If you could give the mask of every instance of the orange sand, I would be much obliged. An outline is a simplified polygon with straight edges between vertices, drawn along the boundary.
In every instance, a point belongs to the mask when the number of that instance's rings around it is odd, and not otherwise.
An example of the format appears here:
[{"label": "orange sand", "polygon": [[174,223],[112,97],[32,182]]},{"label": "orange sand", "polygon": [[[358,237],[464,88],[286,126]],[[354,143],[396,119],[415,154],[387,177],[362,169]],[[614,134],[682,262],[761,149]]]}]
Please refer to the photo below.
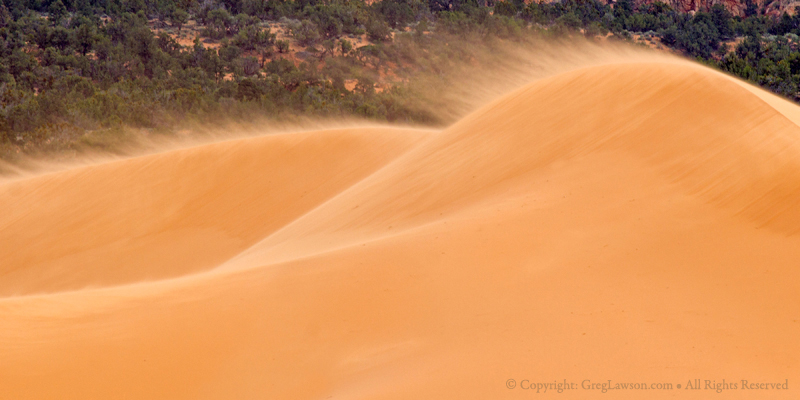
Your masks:
[{"label": "orange sand", "polygon": [[[568,398],[800,398],[800,132],[798,107],[708,69],[683,62],[662,61],[611,64],[576,70],[538,81],[474,113],[441,133],[393,129],[359,129],[278,135],[227,142],[92,166],[7,183],[0,186],[0,391],[2,399],[479,399],[549,397]],[[677,390],[696,379],[788,383],[788,390]],[[583,390],[584,381],[601,382],[670,383],[673,390]],[[578,386],[563,393],[536,393],[520,386],[565,380]]]}]

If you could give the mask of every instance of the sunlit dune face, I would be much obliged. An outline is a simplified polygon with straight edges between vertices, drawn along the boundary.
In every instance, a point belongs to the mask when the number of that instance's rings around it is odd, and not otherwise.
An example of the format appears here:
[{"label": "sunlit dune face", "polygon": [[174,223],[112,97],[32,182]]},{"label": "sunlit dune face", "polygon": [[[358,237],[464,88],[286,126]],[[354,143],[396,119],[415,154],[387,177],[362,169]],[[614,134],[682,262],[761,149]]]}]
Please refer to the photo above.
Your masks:
[{"label": "sunlit dune face", "polygon": [[[728,398],[798,398],[800,340],[800,131],[797,107],[705,68],[680,61],[621,61],[570,71],[531,83],[438,132],[388,128],[308,132],[231,141],[64,171],[0,185],[0,395],[17,399],[338,399],[481,399],[547,396],[582,399],[597,395],[628,399],[724,396]],[[621,382],[648,385],[647,389],[610,389]]]}]

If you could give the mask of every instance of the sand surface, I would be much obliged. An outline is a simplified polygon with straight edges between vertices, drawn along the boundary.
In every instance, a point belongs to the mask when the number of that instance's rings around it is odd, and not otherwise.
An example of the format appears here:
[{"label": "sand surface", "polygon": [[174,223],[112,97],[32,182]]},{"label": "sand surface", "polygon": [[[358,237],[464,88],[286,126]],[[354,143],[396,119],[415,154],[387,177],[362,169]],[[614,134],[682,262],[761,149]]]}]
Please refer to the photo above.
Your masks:
[{"label": "sand surface", "polygon": [[[800,399],[800,107],[688,61],[617,62],[569,71],[529,84],[439,132],[392,128],[366,128],[273,135],[211,144],[16,180],[0,185],[0,399],[493,399],[542,397],[565,398],[673,398]],[[647,384],[645,390],[585,390],[585,386],[609,382]],[[537,393],[525,386],[566,381],[574,386],[562,393]],[[788,384],[788,388],[741,389],[741,381]],[[705,387],[724,381],[739,386],[719,393]],[[685,389],[699,378],[701,389]]]}]

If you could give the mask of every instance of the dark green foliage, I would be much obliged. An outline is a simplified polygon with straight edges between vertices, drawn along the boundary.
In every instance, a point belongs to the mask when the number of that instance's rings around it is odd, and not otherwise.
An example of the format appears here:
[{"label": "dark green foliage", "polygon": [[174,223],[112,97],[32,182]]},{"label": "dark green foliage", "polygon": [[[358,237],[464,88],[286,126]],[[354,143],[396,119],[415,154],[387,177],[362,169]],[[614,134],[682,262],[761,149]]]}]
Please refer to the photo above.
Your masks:
[{"label": "dark green foliage", "polygon": [[696,13],[694,18],[681,20],[677,25],[673,25],[666,29],[662,35],[664,43],[668,45],[682,50],[688,54],[705,58],[710,58],[713,52],[719,47],[720,39],[720,34],[710,15],[706,13]]},{"label": "dark green foliage", "polygon": [[497,3],[494,7],[494,13],[497,15],[502,15],[506,16],[511,17],[516,15],[518,11],[516,6],[514,3],[507,1],[502,1]]},{"label": "dark green foliage", "polygon": [[289,20],[287,25],[294,39],[298,41],[298,43],[304,46],[308,46],[316,44],[320,38],[319,28],[315,23],[309,20],[298,21],[296,20]]},{"label": "dark green foliage", "polygon": [[228,35],[229,31],[234,23],[234,19],[228,12],[228,11],[222,8],[218,8],[210,11],[205,18],[205,26],[204,35],[214,39],[220,39]]},{"label": "dark green foliage", "polygon": [[723,6],[719,4],[717,4],[711,7],[711,18],[714,25],[717,29],[721,38],[724,39],[731,39],[734,35],[733,18],[730,12]]},{"label": "dark green foliage", "polygon": [[340,39],[339,46],[340,51],[342,56],[345,56],[350,53],[353,49],[353,47],[350,41],[344,39]]},{"label": "dark green foliage", "polygon": [[271,49],[275,42],[275,35],[268,28],[266,30],[254,25],[250,25],[243,28],[233,37],[232,42],[235,45],[246,51],[262,50],[267,49]]},{"label": "dark green foliage", "polygon": [[396,29],[401,28],[411,23],[416,21],[417,17],[427,8],[425,4],[419,1],[411,0],[383,0],[374,4],[375,11],[382,15],[390,26]]},{"label": "dark green foliage", "polygon": [[61,0],[57,0],[52,2],[48,8],[49,15],[48,20],[54,25],[60,24],[67,14],[67,10],[65,6]]},{"label": "dark green foliage", "polygon": [[377,41],[387,41],[391,40],[391,31],[389,26],[384,20],[377,16],[373,16],[367,20],[366,25],[366,29],[367,35],[370,40]]},{"label": "dark green foliage", "polygon": [[276,48],[279,53],[285,53],[289,51],[290,46],[288,41],[284,40],[277,40],[275,44]]},{"label": "dark green foliage", "polygon": [[[383,0],[367,4],[362,0],[291,0],[287,1],[257,0],[4,0],[0,5],[0,146],[45,143],[55,136],[77,138],[82,131],[127,126],[152,128],[164,126],[185,117],[208,118],[215,115],[306,113],[322,115],[356,115],[379,119],[423,122],[435,119],[431,112],[412,108],[402,85],[389,87],[379,77],[395,66],[428,68],[425,51],[432,49],[456,60],[469,60],[469,55],[446,46],[454,36],[490,45],[495,38],[521,40],[528,31],[547,29],[548,34],[596,37],[611,34],[626,40],[635,34],[675,49],[788,97],[797,99],[800,79],[800,12],[775,18],[759,14],[755,3],[748,3],[745,17],[734,17],[721,4],[691,15],[677,12],[661,1],[636,7],[634,0],[617,0],[613,7],[597,0],[567,0],[525,3],[521,0]],[[276,24],[287,29],[291,39],[276,40]],[[180,46],[187,34],[201,33],[190,46]],[[366,45],[356,39],[364,33],[371,42]],[[290,41],[294,44],[301,53],[290,54]]]},{"label": "dark green foliage", "polygon": [[188,22],[189,18],[189,14],[185,10],[181,9],[174,9],[170,15],[170,22],[173,26],[177,28],[179,32],[180,32],[184,24]]},{"label": "dark green foliage", "polygon": [[237,89],[237,98],[241,100],[254,100],[259,99],[262,94],[261,88],[252,80],[248,78],[246,78],[238,82]]}]

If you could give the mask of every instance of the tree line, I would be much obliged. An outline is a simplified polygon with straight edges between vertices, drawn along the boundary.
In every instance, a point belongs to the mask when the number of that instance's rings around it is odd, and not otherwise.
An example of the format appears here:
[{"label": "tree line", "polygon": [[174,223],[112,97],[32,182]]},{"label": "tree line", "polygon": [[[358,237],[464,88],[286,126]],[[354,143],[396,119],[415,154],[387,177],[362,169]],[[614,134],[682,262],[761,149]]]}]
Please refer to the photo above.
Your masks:
[{"label": "tree line", "polygon": [[633,0],[619,0],[611,4],[593,0],[565,0],[549,3],[483,0],[383,0],[367,4],[364,0],[2,0],[0,7],[0,145],[27,147],[58,140],[76,140],[83,132],[125,125],[146,128],[174,126],[184,118],[208,118],[213,115],[259,115],[306,114],[326,116],[355,116],[392,121],[425,123],[436,122],[435,111],[415,108],[402,84],[375,86],[395,66],[425,66],[431,50],[459,57],[442,45],[452,38],[523,40],[532,35],[572,35],[658,38],[660,43],[791,98],[797,98],[800,81],[800,17],[785,14],[778,18],[765,16],[754,4],[749,4],[745,16],[732,16],[721,4],[693,15],[677,12],[660,1],[635,8]]}]

